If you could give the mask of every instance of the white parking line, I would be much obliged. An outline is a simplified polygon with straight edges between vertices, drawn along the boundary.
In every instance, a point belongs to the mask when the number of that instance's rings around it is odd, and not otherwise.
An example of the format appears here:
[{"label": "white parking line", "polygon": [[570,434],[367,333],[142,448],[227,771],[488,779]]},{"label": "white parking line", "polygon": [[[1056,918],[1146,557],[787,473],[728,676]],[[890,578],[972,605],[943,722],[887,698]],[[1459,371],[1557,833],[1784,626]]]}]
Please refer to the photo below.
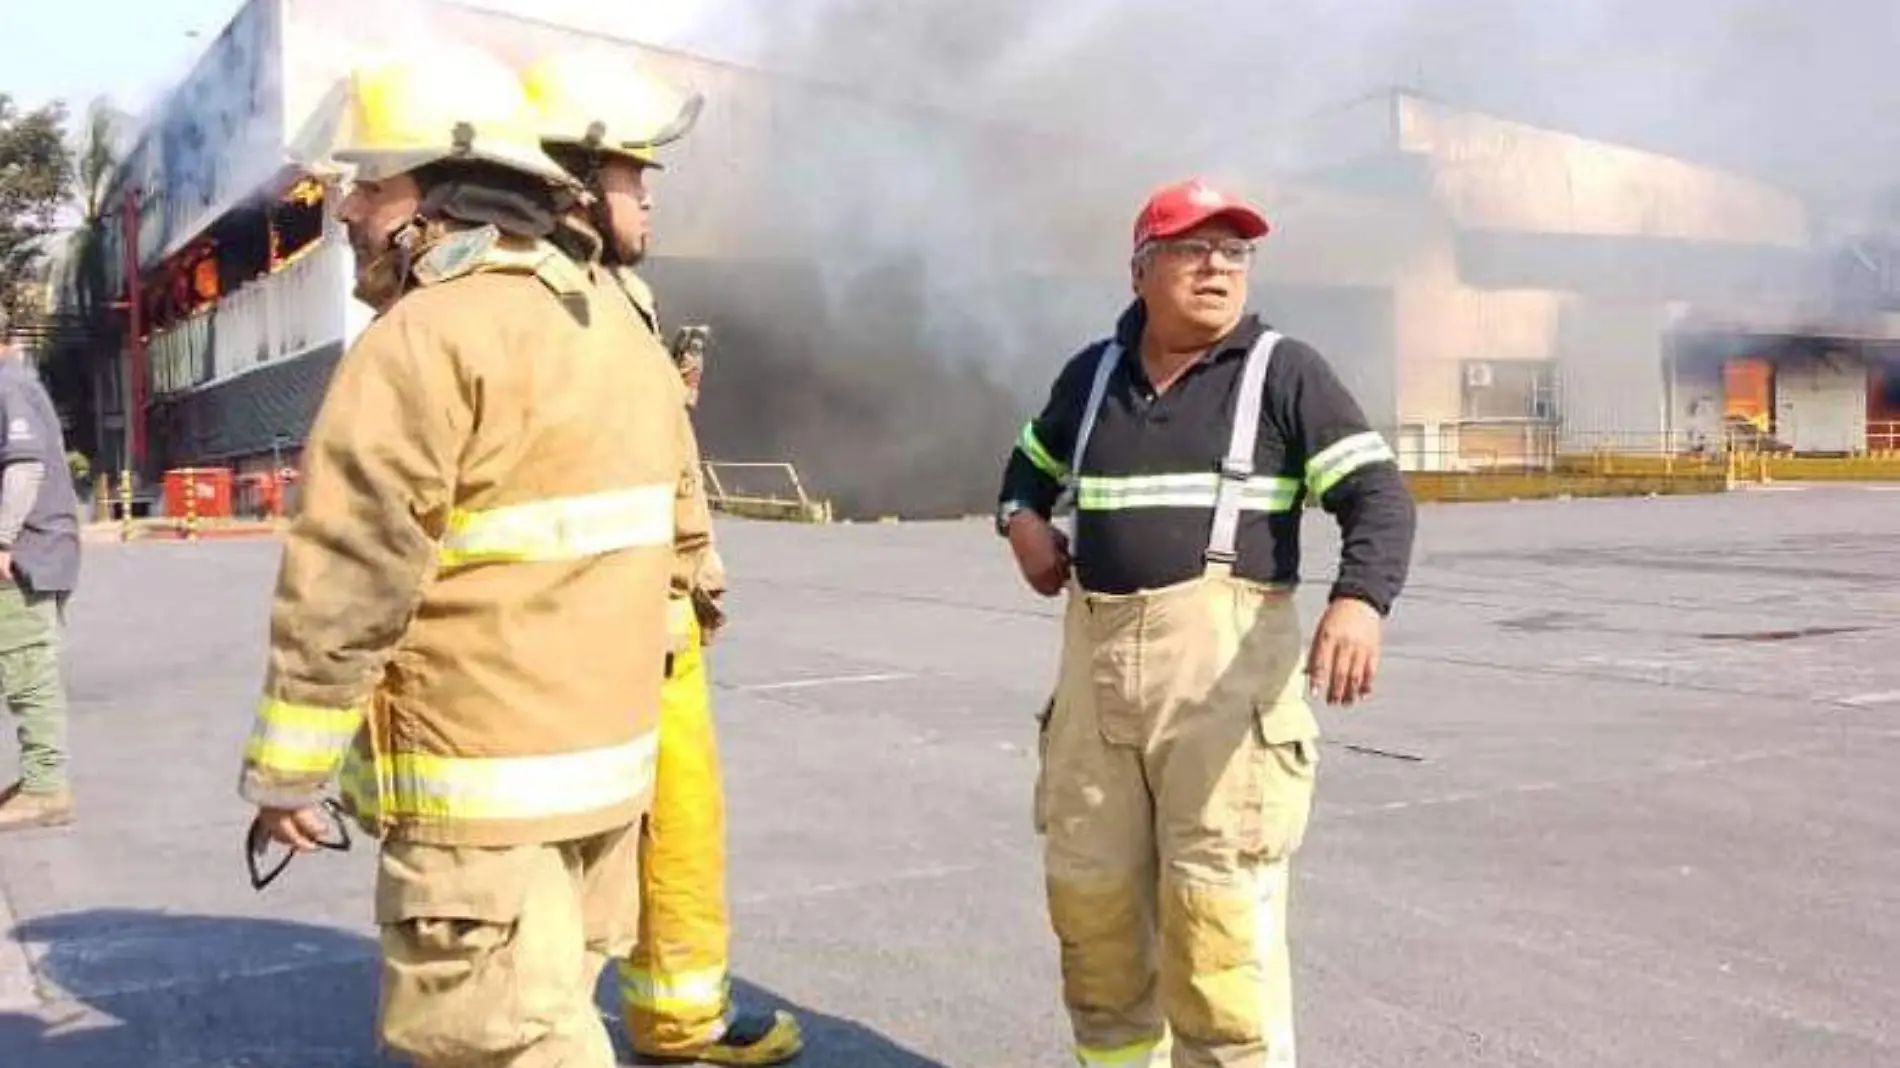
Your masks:
[{"label": "white parking line", "polygon": [[768,683],[737,685],[730,688],[742,692],[763,692],[799,689],[836,685],[844,685],[903,680],[916,677],[909,673],[878,673],[814,678]]},{"label": "white parking line", "polygon": [[1853,695],[1837,699],[1834,703],[1850,707],[1861,707],[1900,703],[1900,691],[1883,691]]}]

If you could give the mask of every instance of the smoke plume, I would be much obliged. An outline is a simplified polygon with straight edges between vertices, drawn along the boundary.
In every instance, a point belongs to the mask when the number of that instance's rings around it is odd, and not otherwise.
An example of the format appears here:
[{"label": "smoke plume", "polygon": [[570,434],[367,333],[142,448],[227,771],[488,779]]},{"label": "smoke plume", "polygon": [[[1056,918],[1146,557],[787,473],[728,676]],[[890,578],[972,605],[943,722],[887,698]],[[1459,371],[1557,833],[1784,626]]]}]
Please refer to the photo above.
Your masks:
[{"label": "smoke plume", "polygon": [[[832,113],[780,111],[773,129],[784,142],[764,194],[814,236],[813,260],[780,273],[725,272],[729,289],[664,260],[653,268],[675,316],[708,316],[719,331],[702,414],[709,453],[735,459],[794,457],[814,485],[853,512],[950,513],[985,509],[1017,426],[1039,403],[1061,361],[1107,329],[1127,297],[1124,236],[1140,196],[1152,184],[1197,171],[1230,179],[1280,213],[1285,168],[1299,160],[1304,119],[1373,91],[1402,86],[1448,104],[1677,157],[1780,185],[1830,209],[1861,204],[1900,175],[1900,137],[1887,122],[1900,93],[1880,72],[1900,31],[1900,13],[1833,0],[1793,8],[1754,0],[1689,0],[1662,6],[1619,0],[1532,5],[1499,0],[1364,4],[1207,0],[1191,5],[1135,5],[1106,0],[916,2],[727,0],[702,6],[697,22],[675,28],[684,47],[920,109],[936,119],[853,127]],[[1350,382],[1373,381],[1352,350],[1379,337],[1358,301],[1256,281],[1256,296],[1275,316],[1317,339]],[[1265,243],[1263,261],[1285,248],[1340,262],[1398,261],[1401,237],[1386,220],[1369,216],[1301,244],[1297,229]],[[664,196],[690,201],[693,174],[668,175]],[[1574,344],[1590,345],[1588,317],[1563,324]],[[1373,396],[1367,407],[1384,415],[1391,397]]]}]

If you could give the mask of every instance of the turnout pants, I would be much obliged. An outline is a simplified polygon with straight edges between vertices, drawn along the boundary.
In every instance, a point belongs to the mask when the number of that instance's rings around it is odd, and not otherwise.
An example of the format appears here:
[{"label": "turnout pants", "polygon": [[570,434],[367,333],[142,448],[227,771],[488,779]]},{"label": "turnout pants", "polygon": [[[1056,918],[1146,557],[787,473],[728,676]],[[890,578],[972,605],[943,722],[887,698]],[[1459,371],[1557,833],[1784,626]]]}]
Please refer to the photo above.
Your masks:
[{"label": "turnout pants", "polygon": [[635,1049],[648,1054],[680,1054],[704,1046],[723,1034],[730,999],[728,972],[729,921],[725,882],[725,819],[721,771],[698,622],[691,617],[691,601],[675,600],[676,610],[685,608],[685,642],[663,687],[655,793],[640,851],[641,912],[637,943],[620,967],[623,1012]]},{"label": "turnout pants", "polygon": [[627,951],[635,921],[637,829],[631,826],[573,841],[499,848],[447,847],[397,841],[382,844],[375,907],[382,932],[382,981],[378,1031],[387,1048],[423,1068],[611,1068],[618,1063],[593,997],[605,961]]},{"label": "turnout pants", "polygon": [[1225,565],[1211,565],[1203,577],[1173,587],[1121,597],[1070,589],[1059,684],[1044,716],[1035,804],[1037,829],[1045,836],[1047,905],[1060,948],[1063,993],[1081,1064],[1092,1066],[1291,1066],[1296,1063],[1287,926],[1290,863],[1306,833],[1315,781],[1318,727],[1303,695],[1303,638],[1290,593],[1233,578]]}]

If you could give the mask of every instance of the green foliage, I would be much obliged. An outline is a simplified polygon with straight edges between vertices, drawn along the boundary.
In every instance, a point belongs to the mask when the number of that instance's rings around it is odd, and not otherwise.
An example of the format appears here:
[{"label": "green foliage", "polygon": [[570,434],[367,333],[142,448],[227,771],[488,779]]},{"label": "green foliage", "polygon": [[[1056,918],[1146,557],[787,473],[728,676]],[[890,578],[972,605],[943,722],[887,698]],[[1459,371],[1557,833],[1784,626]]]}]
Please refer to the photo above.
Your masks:
[{"label": "green foliage", "polygon": [[67,202],[74,176],[74,161],[65,136],[66,108],[57,102],[29,112],[21,112],[8,95],[0,92],[0,297],[19,322],[40,309],[26,305],[22,284],[31,279],[43,254],[42,239],[53,229],[59,208]]},{"label": "green foliage", "polygon": [[115,223],[115,214],[105,199],[118,163],[114,148],[118,119],[107,101],[97,99],[89,110],[83,132],[73,150],[74,174],[81,225],[74,235],[75,285],[79,313],[89,319],[108,304],[115,286],[113,265],[106,260],[105,229]]}]

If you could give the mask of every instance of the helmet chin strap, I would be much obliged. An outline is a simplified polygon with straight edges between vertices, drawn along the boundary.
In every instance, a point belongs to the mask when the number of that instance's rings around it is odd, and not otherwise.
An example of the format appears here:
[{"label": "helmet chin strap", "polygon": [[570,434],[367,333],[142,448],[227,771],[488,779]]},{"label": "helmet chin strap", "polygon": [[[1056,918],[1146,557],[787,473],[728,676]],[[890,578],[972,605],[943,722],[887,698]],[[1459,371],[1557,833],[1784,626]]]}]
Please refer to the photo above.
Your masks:
[{"label": "helmet chin strap", "polygon": [[412,216],[389,233],[385,249],[359,271],[355,297],[380,312],[406,292],[412,267],[423,243],[427,221],[419,216]]},{"label": "helmet chin strap", "polygon": [[644,257],[638,253],[630,254],[624,249],[613,225],[612,213],[601,181],[602,155],[597,149],[585,154],[585,173],[580,176],[584,186],[592,195],[588,210],[589,221],[601,237],[601,259],[606,265],[632,268]]},{"label": "helmet chin strap", "polygon": [[621,249],[619,240],[612,226],[611,212],[597,186],[591,186],[597,194],[589,206],[589,220],[601,237],[601,256],[603,261],[611,266],[629,266]]}]

